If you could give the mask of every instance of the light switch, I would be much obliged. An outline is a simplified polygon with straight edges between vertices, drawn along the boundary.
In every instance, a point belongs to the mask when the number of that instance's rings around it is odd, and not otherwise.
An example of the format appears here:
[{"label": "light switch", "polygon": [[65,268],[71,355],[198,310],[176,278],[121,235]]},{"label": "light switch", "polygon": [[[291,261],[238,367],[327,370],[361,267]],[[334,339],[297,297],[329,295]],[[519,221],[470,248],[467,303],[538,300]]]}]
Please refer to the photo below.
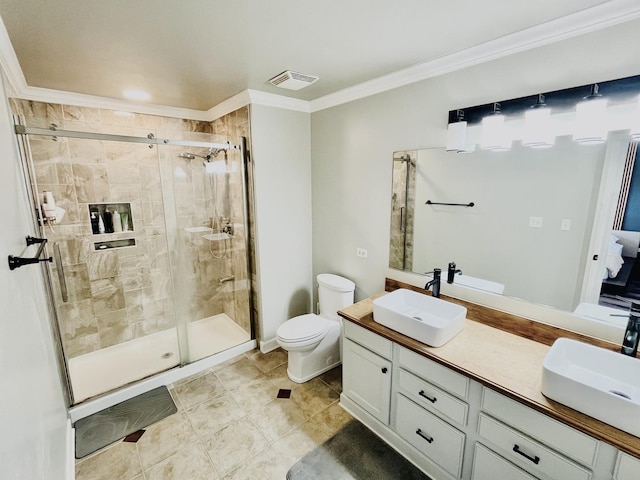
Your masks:
[{"label": "light switch", "polygon": [[529,227],[534,228],[542,228],[543,221],[543,217],[530,217],[529,222]]}]

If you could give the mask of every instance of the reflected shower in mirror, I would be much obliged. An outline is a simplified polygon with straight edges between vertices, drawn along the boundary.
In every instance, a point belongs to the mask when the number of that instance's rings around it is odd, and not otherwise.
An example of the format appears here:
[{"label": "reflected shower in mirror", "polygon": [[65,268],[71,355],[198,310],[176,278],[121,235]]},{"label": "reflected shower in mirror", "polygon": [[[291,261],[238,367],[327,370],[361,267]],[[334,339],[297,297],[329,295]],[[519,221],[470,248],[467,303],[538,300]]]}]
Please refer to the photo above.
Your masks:
[{"label": "reflected shower in mirror", "polygon": [[[583,146],[566,137],[557,137],[554,147],[549,149],[530,149],[517,144],[508,152],[477,151],[471,154],[457,154],[438,148],[396,152],[393,158],[393,180],[390,246],[390,267],[422,274],[438,267],[446,271],[451,261],[463,272],[455,275],[454,282],[482,289],[482,281],[503,287],[503,295],[572,312],[584,301],[583,282],[594,256],[590,245],[608,144]],[[599,292],[595,292],[594,303],[598,303]],[[625,304],[608,306],[625,308]]]}]

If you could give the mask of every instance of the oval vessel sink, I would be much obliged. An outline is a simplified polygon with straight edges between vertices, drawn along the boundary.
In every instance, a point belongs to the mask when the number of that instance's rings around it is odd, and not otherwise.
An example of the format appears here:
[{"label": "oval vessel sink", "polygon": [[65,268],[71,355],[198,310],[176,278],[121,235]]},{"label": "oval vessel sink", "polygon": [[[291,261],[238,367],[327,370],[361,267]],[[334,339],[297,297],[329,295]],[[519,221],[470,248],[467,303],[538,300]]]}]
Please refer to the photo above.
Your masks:
[{"label": "oval vessel sink", "polygon": [[544,358],[541,391],[546,397],[633,435],[640,437],[640,360],[609,350],[566,338],[558,338]]},{"label": "oval vessel sink", "polygon": [[436,298],[406,289],[399,289],[373,300],[373,315],[374,321],[400,333],[433,347],[440,347],[450,340],[463,329],[467,308]]}]

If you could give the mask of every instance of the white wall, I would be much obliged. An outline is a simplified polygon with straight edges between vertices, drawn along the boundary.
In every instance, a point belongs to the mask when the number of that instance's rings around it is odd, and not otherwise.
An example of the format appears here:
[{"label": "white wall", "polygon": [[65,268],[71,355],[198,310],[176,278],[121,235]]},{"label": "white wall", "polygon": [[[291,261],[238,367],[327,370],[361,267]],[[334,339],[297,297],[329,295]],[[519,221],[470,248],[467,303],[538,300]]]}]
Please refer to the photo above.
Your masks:
[{"label": "white wall", "polygon": [[[27,209],[26,196],[4,91],[0,85],[0,148],[2,165],[0,179],[0,217],[3,223],[0,233],[0,245],[2,249],[2,261],[0,265],[0,304],[2,308],[0,319],[0,375],[3,381],[0,421],[0,477],[15,480],[46,480],[66,478],[66,463],[73,453],[67,451],[66,423],[67,414],[56,362],[39,266],[30,265],[10,272],[7,262],[7,255],[20,255],[25,247],[25,236],[32,233],[31,213]],[[25,255],[32,256],[34,246]]]},{"label": "white wall", "polygon": [[251,105],[251,141],[255,175],[256,241],[261,318],[259,335],[261,349],[265,352],[276,347],[275,334],[279,325],[291,317],[311,311],[311,300],[313,296],[312,266],[311,181],[310,146],[310,114],[258,105]]},{"label": "white wall", "polygon": [[[449,110],[639,74],[637,56],[632,46],[640,42],[640,21],[634,21],[594,33],[461,70],[312,114],[312,156],[314,272],[331,271],[345,275],[356,282],[356,300],[362,299],[384,289],[384,279],[387,274],[392,163],[392,152],[445,145],[447,115]],[[368,249],[368,259],[356,257],[355,247]]]}]

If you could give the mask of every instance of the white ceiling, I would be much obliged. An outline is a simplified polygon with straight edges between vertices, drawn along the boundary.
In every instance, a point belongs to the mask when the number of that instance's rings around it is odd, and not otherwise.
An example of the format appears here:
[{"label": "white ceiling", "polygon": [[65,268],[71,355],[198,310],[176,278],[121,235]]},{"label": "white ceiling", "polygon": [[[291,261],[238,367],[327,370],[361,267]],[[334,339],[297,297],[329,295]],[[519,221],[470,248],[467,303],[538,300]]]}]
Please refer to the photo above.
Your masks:
[{"label": "white ceiling", "polygon": [[[147,90],[151,96],[149,103],[204,111],[247,89],[307,100],[319,99],[370,80],[468,51],[488,42],[506,40],[523,32],[534,31],[545,37],[547,43],[563,33],[579,34],[584,26],[572,20],[590,18],[590,29],[601,28],[616,20],[617,11],[627,14],[637,0],[481,0],[133,0],[0,0],[0,14],[27,85],[59,91],[122,99],[125,89]],[[315,84],[296,92],[277,88],[267,83],[268,78],[288,69],[321,77]]]}]

